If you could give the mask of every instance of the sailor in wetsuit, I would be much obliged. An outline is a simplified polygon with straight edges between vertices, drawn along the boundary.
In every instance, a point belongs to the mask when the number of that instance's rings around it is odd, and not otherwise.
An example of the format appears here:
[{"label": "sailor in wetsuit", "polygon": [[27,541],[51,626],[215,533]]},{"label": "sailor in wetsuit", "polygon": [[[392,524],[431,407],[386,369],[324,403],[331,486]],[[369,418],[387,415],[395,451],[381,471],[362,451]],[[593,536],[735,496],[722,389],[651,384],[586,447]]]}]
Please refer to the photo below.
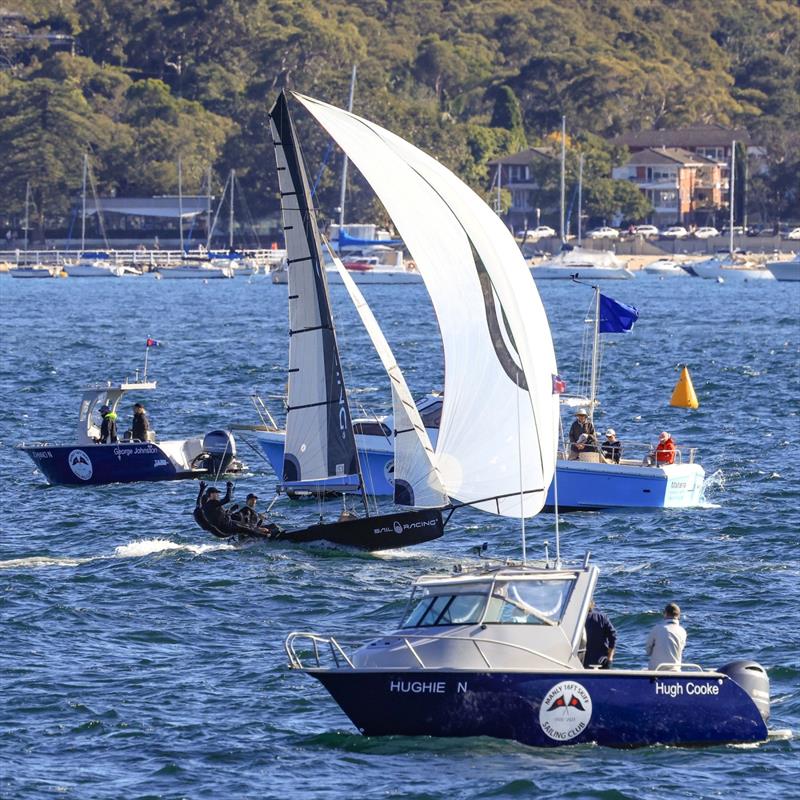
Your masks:
[{"label": "sailor in wetsuit", "polygon": [[102,420],[99,442],[104,444],[109,443],[117,443],[118,441],[116,420],[117,416],[108,405],[103,405],[99,410]]},{"label": "sailor in wetsuit", "polygon": [[227,532],[230,525],[230,518],[228,513],[224,507],[232,498],[232,494],[233,484],[229,480],[226,485],[227,490],[225,496],[220,500],[220,490],[215,487],[208,488],[202,501],[202,510],[209,523],[224,532]]},{"label": "sailor in wetsuit", "polygon": [[260,517],[255,508],[258,497],[255,494],[251,493],[246,496],[246,504],[231,515],[232,518],[247,526],[255,527],[259,525],[260,521]]}]

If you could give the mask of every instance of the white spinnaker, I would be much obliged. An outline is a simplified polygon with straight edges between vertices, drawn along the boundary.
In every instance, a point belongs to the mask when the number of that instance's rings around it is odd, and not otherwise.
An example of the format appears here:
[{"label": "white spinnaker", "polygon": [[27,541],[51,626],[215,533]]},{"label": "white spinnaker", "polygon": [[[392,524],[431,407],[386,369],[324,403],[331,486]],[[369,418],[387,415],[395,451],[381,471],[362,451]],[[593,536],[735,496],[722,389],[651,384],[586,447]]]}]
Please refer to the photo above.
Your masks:
[{"label": "white spinnaker", "polygon": [[[541,509],[554,472],[557,426],[557,399],[552,396],[552,376],[556,371],[550,331],[536,290],[519,252],[511,254],[506,244],[492,245],[493,236],[511,238],[500,222],[501,234],[476,209],[476,202],[485,205],[465,184],[420,151],[377,125],[315,100],[296,95],[348,155],[382,201],[415,260],[431,296],[443,340],[445,363],[444,407],[436,451],[438,469],[447,495],[494,513],[510,516],[532,516]],[[516,384],[527,381],[532,393]],[[477,263],[484,272],[483,287]]]},{"label": "white spinnaker", "polygon": [[418,507],[439,507],[447,504],[448,500],[433,461],[434,451],[410,391],[388,343],[368,304],[340,259],[331,252],[334,263],[391,381],[395,433],[394,440],[394,463],[395,503]]}]

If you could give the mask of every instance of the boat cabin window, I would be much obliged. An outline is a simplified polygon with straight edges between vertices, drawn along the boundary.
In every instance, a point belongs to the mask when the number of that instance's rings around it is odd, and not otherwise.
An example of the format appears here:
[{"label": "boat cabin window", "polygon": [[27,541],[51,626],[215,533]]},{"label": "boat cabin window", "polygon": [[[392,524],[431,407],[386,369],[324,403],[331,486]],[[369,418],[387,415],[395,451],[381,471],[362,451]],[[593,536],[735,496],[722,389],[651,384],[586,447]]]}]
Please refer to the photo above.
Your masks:
[{"label": "boat cabin window", "polygon": [[402,628],[471,624],[476,624],[480,622],[485,607],[488,590],[488,584],[481,586],[471,586],[463,592],[446,591],[440,594],[429,594],[426,589],[421,597],[412,597],[408,613],[401,624]]},{"label": "boat cabin window", "polygon": [[498,581],[495,585],[483,621],[487,624],[529,624],[538,625],[557,624],[560,620],[567,603],[573,583],[571,579],[558,580]]},{"label": "boat cabin window", "polygon": [[391,436],[391,429],[386,425],[376,421],[370,421],[362,422],[353,422],[353,430],[355,434],[383,436],[387,438]]}]

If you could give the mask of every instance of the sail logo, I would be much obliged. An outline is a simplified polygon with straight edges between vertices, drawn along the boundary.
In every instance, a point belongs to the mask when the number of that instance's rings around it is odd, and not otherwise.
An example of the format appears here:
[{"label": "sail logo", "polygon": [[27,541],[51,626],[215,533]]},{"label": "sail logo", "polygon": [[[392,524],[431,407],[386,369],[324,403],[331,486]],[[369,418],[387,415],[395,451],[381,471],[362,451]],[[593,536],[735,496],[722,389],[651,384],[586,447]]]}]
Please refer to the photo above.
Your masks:
[{"label": "sail logo", "polygon": [[397,534],[402,534],[403,530],[403,526],[399,521],[395,521],[393,525],[394,531]]},{"label": "sail logo", "polygon": [[346,439],[347,417],[344,388],[340,374],[337,379],[339,386],[339,425],[342,439]]},{"label": "sail logo", "polygon": [[83,450],[77,449],[71,451],[68,456],[68,465],[75,476],[82,480],[87,481],[92,478],[93,470],[91,461],[88,455]]},{"label": "sail logo", "polygon": [[576,737],[585,730],[590,721],[592,712],[592,702],[588,691],[579,683],[572,681],[563,681],[554,686],[547,694],[543,700],[539,710],[539,720],[542,730],[548,737],[557,741],[568,741]]}]

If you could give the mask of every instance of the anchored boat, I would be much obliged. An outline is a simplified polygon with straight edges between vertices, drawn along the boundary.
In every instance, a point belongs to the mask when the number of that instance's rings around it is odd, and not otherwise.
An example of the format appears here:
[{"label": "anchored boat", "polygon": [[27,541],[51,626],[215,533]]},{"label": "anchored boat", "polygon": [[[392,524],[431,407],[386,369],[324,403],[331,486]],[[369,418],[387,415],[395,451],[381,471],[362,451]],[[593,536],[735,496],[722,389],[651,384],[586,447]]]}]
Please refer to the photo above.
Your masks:
[{"label": "anchored boat", "polygon": [[26,453],[51,484],[70,485],[96,485],[120,482],[155,481],[211,476],[242,468],[236,458],[235,440],[228,431],[218,430],[192,438],[159,441],[152,430],[145,441],[134,440],[129,437],[113,443],[100,443],[99,409],[106,405],[115,415],[123,395],[129,392],[141,393],[156,390],[156,382],[134,380],[88,386],[84,391],[80,406],[75,438],[69,443],[22,443],[18,448]]},{"label": "anchored boat", "polygon": [[364,644],[349,655],[335,639],[302,632],[291,633],[285,644],[291,668],[305,672],[323,685],[363,735],[490,736],[542,747],[591,743],[615,747],[633,747],[661,744],[689,746],[765,741],[770,710],[769,679],[763,667],[753,661],[734,661],[716,670],[685,663],[678,672],[664,664],[657,669],[584,669],[584,625],[599,573],[588,558],[581,566],[572,568],[551,561],[538,565],[487,565],[449,575],[431,575],[417,579],[399,629]]}]

